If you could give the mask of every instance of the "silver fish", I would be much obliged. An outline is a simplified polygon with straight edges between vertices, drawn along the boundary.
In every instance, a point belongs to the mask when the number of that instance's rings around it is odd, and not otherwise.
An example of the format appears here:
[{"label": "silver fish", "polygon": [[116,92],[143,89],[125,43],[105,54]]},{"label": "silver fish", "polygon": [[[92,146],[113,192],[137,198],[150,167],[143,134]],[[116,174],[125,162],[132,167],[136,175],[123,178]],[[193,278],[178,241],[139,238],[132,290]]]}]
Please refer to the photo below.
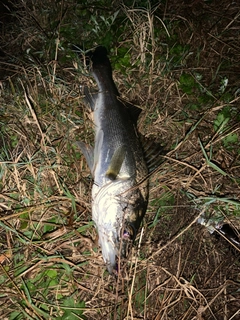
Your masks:
[{"label": "silver fish", "polygon": [[95,144],[94,149],[80,141],[79,145],[90,167],[94,182],[92,189],[92,218],[95,223],[98,233],[100,246],[101,246],[103,258],[110,273],[115,272],[119,269],[118,263],[121,259],[126,257],[135,238],[142,220],[147,208],[149,188],[147,177],[148,171],[136,128],[137,119],[142,109],[126,104],[120,101],[119,94],[112,77],[112,69],[105,47],[99,46],[90,56],[92,74],[98,84],[99,92],[92,96],[86,89],[85,94],[93,113],[95,128]]}]

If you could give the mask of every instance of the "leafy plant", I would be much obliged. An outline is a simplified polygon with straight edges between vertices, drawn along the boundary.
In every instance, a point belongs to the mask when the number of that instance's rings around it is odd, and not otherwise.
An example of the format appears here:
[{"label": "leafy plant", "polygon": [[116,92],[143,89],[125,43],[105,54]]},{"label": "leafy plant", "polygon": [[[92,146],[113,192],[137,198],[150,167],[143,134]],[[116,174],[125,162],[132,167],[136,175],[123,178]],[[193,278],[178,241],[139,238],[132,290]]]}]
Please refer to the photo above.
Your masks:
[{"label": "leafy plant", "polygon": [[63,312],[63,314],[59,317],[55,318],[58,320],[62,319],[65,320],[70,320],[85,319],[87,318],[83,315],[83,311],[85,307],[85,303],[83,302],[76,302],[73,297],[69,297],[64,299],[60,307]]},{"label": "leafy plant", "polygon": [[[231,119],[236,117],[235,112],[236,114],[236,110],[235,110],[230,106],[226,106],[218,113],[215,120],[214,121],[214,130],[220,133],[220,134],[224,134],[229,128],[228,124]],[[238,143],[238,137],[237,133],[233,133],[229,132],[226,136],[225,134],[222,140],[224,147],[228,148],[229,149],[234,148],[234,144]]]},{"label": "leafy plant", "polygon": [[192,75],[185,73],[183,73],[180,77],[179,82],[180,80],[180,88],[182,89],[184,93],[189,94],[189,95],[194,93],[194,89],[197,89],[198,87],[198,86],[195,80]]}]

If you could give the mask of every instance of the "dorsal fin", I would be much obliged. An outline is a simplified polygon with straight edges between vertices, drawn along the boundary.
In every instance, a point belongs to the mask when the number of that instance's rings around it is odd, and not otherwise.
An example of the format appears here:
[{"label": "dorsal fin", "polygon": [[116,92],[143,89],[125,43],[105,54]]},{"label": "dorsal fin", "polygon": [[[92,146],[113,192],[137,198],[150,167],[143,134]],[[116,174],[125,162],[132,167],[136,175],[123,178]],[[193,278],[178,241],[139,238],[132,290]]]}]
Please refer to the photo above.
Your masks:
[{"label": "dorsal fin", "polygon": [[118,96],[118,100],[125,106],[128,111],[129,115],[130,114],[132,122],[136,125],[138,120],[138,118],[140,114],[142,111],[142,109],[129,102],[126,101],[119,97]]},{"label": "dorsal fin", "polygon": [[163,157],[167,152],[164,148],[160,143],[146,137],[140,134],[139,135],[139,136],[143,150],[144,156],[149,172],[150,173],[156,169],[163,161],[164,160]]}]

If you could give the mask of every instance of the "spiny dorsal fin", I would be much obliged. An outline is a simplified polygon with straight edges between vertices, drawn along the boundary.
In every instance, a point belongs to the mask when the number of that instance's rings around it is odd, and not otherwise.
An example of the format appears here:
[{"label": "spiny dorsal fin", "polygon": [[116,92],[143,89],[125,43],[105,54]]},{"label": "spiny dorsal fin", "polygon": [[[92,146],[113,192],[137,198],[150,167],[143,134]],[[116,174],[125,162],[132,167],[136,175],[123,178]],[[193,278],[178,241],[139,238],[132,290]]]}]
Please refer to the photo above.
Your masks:
[{"label": "spiny dorsal fin", "polygon": [[158,167],[163,161],[163,156],[167,153],[163,146],[159,143],[151,139],[147,138],[140,134],[139,135],[139,136],[142,146],[146,163],[148,168],[149,172],[150,173]]}]

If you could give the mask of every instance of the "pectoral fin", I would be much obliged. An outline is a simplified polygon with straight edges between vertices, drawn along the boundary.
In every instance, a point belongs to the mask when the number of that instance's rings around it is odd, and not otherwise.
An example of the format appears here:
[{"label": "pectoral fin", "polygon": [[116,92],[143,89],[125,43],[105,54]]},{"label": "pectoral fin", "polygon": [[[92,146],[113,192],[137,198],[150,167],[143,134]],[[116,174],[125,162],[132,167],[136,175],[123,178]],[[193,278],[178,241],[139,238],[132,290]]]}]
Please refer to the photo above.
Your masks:
[{"label": "pectoral fin", "polygon": [[120,145],[115,151],[113,155],[108,168],[105,175],[106,175],[109,179],[114,180],[116,179],[120,171],[124,160],[126,155],[126,146],[124,145]]}]

